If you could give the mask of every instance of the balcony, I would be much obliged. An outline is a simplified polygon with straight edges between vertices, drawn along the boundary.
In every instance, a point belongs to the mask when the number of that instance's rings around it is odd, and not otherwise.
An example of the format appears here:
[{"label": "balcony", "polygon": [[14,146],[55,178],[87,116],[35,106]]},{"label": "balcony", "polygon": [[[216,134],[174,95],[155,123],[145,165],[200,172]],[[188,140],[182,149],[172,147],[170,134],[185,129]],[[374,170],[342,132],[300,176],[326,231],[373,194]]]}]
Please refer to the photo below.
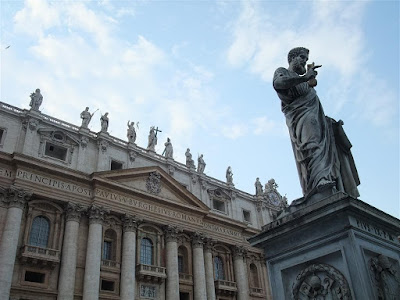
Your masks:
[{"label": "balcony", "polygon": [[264,297],[264,292],[262,288],[250,287],[250,295],[256,297],[260,297],[260,298]]},{"label": "balcony", "polygon": [[150,265],[140,264],[136,266],[136,276],[137,276],[139,280],[148,281],[152,282],[159,283],[165,280],[166,276],[166,269],[163,267]]},{"label": "balcony", "polygon": [[193,285],[193,276],[189,274],[181,273],[179,273],[179,283],[182,284]]},{"label": "balcony", "polygon": [[44,267],[48,267],[53,268],[60,263],[60,251],[55,249],[43,248],[35,246],[29,245],[25,245],[21,247],[20,258],[21,262],[35,266]]},{"label": "balcony", "polygon": [[120,263],[116,261],[110,260],[104,260],[104,258],[101,262],[101,270],[113,272],[119,272],[120,270]]},{"label": "balcony", "polygon": [[223,280],[216,280],[214,281],[215,285],[215,288],[217,292],[217,294],[222,295],[232,295],[236,293],[237,291],[237,287],[236,282],[234,282]]}]

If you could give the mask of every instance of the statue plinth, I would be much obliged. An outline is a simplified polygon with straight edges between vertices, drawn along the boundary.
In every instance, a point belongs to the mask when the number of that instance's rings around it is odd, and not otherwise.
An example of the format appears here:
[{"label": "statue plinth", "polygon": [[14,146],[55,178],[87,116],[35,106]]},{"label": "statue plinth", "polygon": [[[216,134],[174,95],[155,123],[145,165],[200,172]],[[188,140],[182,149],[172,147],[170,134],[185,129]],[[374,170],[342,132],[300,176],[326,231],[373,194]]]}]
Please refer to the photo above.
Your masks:
[{"label": "statue plinth", "polygon": [[[360,200],[353,198],[342,192],[337,192],[325,198],[303,202],[296,205],[292,205],[274,221],[263,226],[263,232],[249,239],[252,246],[263,248],[268,268],[273,299],[340,299],[378,299],[378,295],[382,294],[380,287],[386,285],[391,287],[387,293],[397,293],[397,288],[400,284],[400,278],[392,274],[400,274],[400,242],[398,237],[400,233],[400,220],[381,211]],[[386,274],[379,274],[385,269],[376,265],[387,260],[388,269]],[[398,280],[398,285],[392,284]]]}]

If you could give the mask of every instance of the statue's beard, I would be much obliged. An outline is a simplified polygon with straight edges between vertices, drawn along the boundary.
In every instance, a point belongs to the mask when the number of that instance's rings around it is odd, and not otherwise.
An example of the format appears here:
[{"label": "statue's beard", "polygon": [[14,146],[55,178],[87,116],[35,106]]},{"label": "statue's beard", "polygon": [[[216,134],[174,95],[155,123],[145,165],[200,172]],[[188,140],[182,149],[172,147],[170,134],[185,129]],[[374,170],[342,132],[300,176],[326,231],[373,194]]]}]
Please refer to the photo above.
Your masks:
[{"label": "statue's beard", "polygon": [[297,74],[302,75],[306,73],[305,64],[301,64],[299,61],[295,60],[294,60],[292,64],[292,68]]}]

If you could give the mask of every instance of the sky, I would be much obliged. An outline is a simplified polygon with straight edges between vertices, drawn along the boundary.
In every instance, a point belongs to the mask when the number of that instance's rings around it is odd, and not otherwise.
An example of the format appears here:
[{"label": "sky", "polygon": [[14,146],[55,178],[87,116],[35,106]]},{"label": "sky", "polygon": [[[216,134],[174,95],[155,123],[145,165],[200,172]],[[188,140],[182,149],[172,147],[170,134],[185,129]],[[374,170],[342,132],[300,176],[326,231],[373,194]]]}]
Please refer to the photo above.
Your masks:
[{"label": "sky", "polygon": [[309,61],[323,66],[318,70],[316,90],[327,116],[344,121],[344,128],[353,146],[352,150],[361,182],[359,199],[393,216],[400,217],[399,176],[399,1],[199,1],[113,1],[47,1],[37,0],[15,1],[0,0],[1,28],[0,51],[1,76],[0,101],[29,110],[29,95],[38,87],[44,96],[41,112],[73,124],[81,125],[80,114],[87,105],[92,113],[97,110],[89,126],[92,131],[100,131],[100,116],[108,111],[110,120],[109,133],[126,141],[127,120],[139,122],[136,144],[145,149],[150,126],[157,126],[163,131],[158,134],[157,153],[161,154],[168,136],[172,140],[175,160],[184,163],[186,149],[190,148],[196,163],[198,155],[203,154],[206,163],[205,174],[224,181],[227,167],[232,166],[235,187],[251,194],[255,193],[254,183],[257,176],[264,185],[271,178],[275,179],[280,193],[287,196],[289,202],[302,196],[301,189],[287,128],[278,98],[272,86],[273,72],[279,67],[287,67],[287,54],[290,49],[300,46],[310,49]]}]

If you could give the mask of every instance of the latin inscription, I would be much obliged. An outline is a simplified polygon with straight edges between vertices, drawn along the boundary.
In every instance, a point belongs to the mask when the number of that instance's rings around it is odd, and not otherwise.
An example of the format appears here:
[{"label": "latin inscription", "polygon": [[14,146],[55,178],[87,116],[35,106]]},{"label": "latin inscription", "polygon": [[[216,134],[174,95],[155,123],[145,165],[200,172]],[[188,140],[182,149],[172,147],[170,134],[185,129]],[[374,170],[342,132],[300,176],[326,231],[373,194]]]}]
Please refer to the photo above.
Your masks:
[{"label": "latin inscription", "polygon": [[36,174],[23,170],[17,170],[16,178],[17,176],[17,178],[33,182],[40,184],[44,186],[48,186],[61,190],[70,192],[87,196],[91,196],[91,190],[74,184],[65,182],[60,180],[56,180],[51,178]]},{"label": "latin inscription", "polygon": [[147,203],[142,201],[121,195],[110,192],[100,189],[95,189],[95,195],[112,201],[116,201],[122,203],[144,210],[161,215],[170,217],[176,219],[186,221],[201,226],[206,229],[211,231],[229,235],[235,237],[239,237],[241,236],[240,232],[217,225],[205,222],[202,219],[166,208],[152,204]]},{"label": "latin inscription", "polygon": [[11,178],[13,177],[13,173],[12,170],[7,169],[0,167],[0,176],[2,177]]},{"label": "latin inscription", "polygon": [[391,241],[395,241],[395,239],[392,235],[381,229],[365,222],[356,219],[357,225],[360,228],[371,233],[373,233],[379,236],[387,239]]}]

